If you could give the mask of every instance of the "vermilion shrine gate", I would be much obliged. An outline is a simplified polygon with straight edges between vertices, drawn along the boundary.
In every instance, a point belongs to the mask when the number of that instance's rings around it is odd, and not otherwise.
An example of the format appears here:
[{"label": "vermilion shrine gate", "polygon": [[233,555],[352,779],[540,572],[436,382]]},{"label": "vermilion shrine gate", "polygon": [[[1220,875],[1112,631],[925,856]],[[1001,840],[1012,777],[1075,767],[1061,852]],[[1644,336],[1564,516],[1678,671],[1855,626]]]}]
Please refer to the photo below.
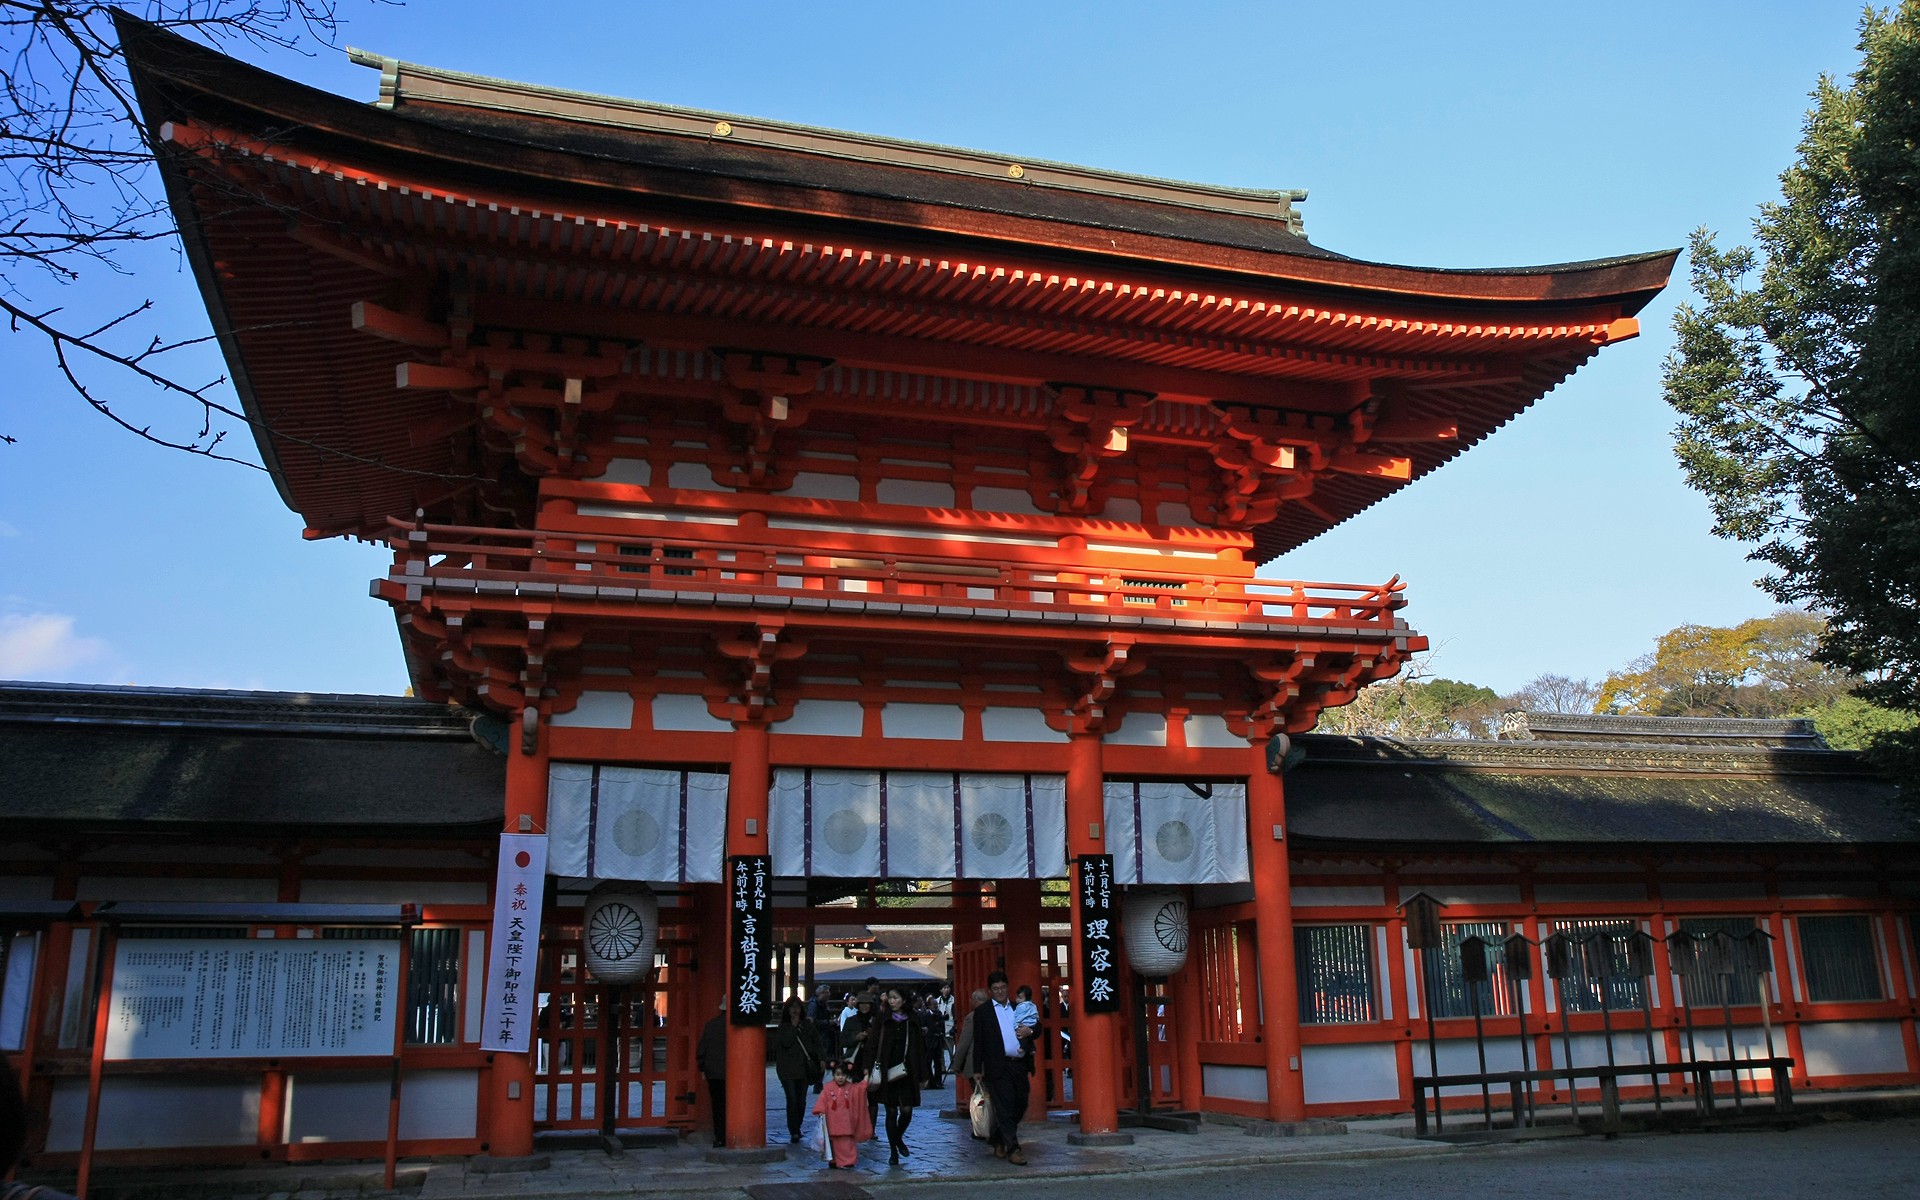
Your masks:
[{"label": "vermilion shrine gate", "polygon": [[[956,945],[1003,925],[1001,953],[1015,978],[1041,982],[1040,885],[1086,856],[1112,855],[1119,883],[1174,883],[1253,937],[1206,939],[1168,994],[1183,1029],[1172,1098],[1201,1107],[1204,1070],[1238,1073],[1220,1106],[1284,1121],[1305,1116],[1284,797],[1277,767],[1288,740],[1426,644],[1399,619],[1402,585],[1273,581],[1255,570],[1473,447],[1608,345],[1637,333],[1634,315],[1666,283],[1673,253],[1513,271],[1432,271],[1353,260],[1306,241],[1290,194],[1206,187],[543,89],[380,60],[381,100],[370,107],[318,92],[127,23],[127,43],[173,205],[267,466],[310,535],[390,541],[394,565],[373,592],[395,609],[416,694],[495,712],[509,727],[505,832],[548,834],[555,877],[650,879],[665,892],[680,991],[667,1050],[683,1081],[693,1023],[722,996],[729,935],[725,858],[766,855],[780,880],[954,879]],[[1081,1130],[1110,1132],[1140,1083],[1120,1054],[1120,1017],[1075,1005],[1069,1022]],[[531,1149],[538,1055],[496,1053],[484,1073],[481,1138],[497,1156]],[[729,1141],[762,1144],[762,1028],[731,1026]],[[782,928],[834,921],[798,899],[774,912]],[[549,962],[567,946],[566,907],[547,910]],[[1262,1015],[1258,1041],[1207,1039]],[[1156,842],[1174,815],[1196,842]]]}]

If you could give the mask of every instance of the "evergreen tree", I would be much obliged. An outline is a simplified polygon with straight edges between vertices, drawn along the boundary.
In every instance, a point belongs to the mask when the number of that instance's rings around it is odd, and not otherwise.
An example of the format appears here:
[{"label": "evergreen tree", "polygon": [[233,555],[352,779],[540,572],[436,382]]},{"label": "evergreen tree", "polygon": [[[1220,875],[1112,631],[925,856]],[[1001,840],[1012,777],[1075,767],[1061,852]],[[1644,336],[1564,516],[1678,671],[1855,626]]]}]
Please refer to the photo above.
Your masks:
[{"label": "evergreen tree", "polygon": [[[1681,415],[1675,448],[1690,481],[1712,504],[1715,534],[1753,544],[1752,558],[1770,568],[1761,585],[1783,602],[1822,612],[1829,622],[1817,653],[1821,662],[1863,678],[1859,695],[1894,709],[1920,713],[1920,0],[1907,0],[1894,12],[1866,12],[1860,25],[1861,64],[1848,87],[1823,77],[1814,91],[1795,162],[1782,176],[1782,200],[1763,206],[1753,228],[1757,246],[1721,250],[1705,229],[1692,238],[1692,283],[1702,302],[1676,313],[1677,348],[1665,366],[1665,397]],[[1909,728],[1882,731],[1874,745],[1906,779],[1920,778],[1920,734]]]}]

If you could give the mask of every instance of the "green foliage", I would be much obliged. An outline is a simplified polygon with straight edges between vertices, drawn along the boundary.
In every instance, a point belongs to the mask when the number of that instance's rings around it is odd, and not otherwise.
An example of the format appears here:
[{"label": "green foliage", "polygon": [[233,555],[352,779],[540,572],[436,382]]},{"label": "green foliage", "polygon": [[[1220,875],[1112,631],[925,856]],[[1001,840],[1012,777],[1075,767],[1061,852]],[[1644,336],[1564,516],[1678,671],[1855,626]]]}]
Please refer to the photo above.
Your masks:
[{"label": "green foliage", "polygon": [[1840,697],[1825,705],[1791,714],[1812,720],[1818,733],[1829,746],[1838,750],[1864,750],[1888,735],[1909,731],[1920,725],[1920,716],[1881,707],[1858,697],[1849,695]]},{"label": "green foliage", "polygon": [[1449,738],[1492,737],[1496,732],[1502,704],[1499,696],[1489,688],[1444,678],[1421,679],[1418,664],[1407,675],[1369,685],[1348,705],[1323,711],[1315,731],[1353,736],[1375,736],[1405,738]]},{"label": "green foliage", "polygon": [[[1753,227],[1756,246],[1721,250],[1705,229],[1692,238],[1692,282],[1701,302],[1675,313],[1676,349],[1665,365],[1665,397],[1681,416],[1675,449],[1691,484],[1709,498],[1716,534],[1753,545],[1751,558],[1768,566],[1762,585],[1784,603],[1811,607],[1829,615],[1817,660],[1860,678],[1861,696],[1885,707],[1920,713],[1920,0],[1906,0],[1894,13],[1867,11],[1860,25],[1861,64],[1849,87],[1823,77],[1813,93],[1796,161],[1781,177],[1782,199],[1762,207]],[[1876,743],[1920,745],[1912,729],[1881,732]],[[1725,702],[1724,681],[1701,680],[1715,698],[1700,703]],[[1610,701],[1645,706],[1645,695],[1615,692]]]},{"label": "green foliage", "polygon": [[1730,628],[1687,624],[1659,637],[1654,651],[1604,680],[1598,692],[1597,711],[1674,716],[1719,716],[1771,718],[1826,705],[1846,695],[1859,680],[1815,659],[1826,625],[1820,617],[1800,610],[1783,609],[1768,617],[1752,619]]}]

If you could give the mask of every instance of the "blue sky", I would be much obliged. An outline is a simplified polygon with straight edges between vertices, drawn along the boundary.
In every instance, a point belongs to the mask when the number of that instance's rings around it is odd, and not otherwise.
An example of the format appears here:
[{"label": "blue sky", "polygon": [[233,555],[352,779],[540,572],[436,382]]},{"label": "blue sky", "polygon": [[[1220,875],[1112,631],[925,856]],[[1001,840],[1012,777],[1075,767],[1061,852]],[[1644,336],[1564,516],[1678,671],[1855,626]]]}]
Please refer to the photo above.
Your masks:
[{"label": "blue sky", "polygon": [[[1241,186],[1307,188],[1306,231],[1319,245],[1372,260],[1456,268],[1570,261],[1679,246],[1696,225],[1744,238],[1757,204],[1775,197],[1817,75],[1852,71],[1858,4],[1837,2],[1540,4],[912,3],[607,3],[416,0],[400,8],[342,0],[345,44],[436,66],[639,98],[1161,176]],[[187,686],[395,693],[407,685],[389,610],[366,595],[385,551],[338,540],[309,544],[264,474],[149,447],[88,410],[54,376],[43,344],[0,333],[0,431],[19,440],[0,447],[0,677]],[[1344,581],[1409,580],[1407,619],[1434,640],[1434,671],[1506,691],[1545,671],[1597,678],[1627,662],[1680,622],[1728,624],[1771,610],[1740,547],[1711,538],[1705,502],[1685,488],[1669,447],[1673,417],[1658,396],[1672,306],[1688,299],[1684,259],[1673,286],[1642,314],[1643,336],[1611,349],[1489,441],[1360,518],[1265,568],[1269,576]],[[101,272],[36,299],[100,313],[151,295],[160,332],[182,337],[207,331],[200,299],[176,254],[150,252],[124,277]],[[305,56],[240,47],[239,56],[339,94],[371,100],[378,77],[330,48]],[[189,419],[175,404],[120,380],[108,387],[118,408],[162,429]],[[211,378],[223,368],[206,355],[182,372]]]}]

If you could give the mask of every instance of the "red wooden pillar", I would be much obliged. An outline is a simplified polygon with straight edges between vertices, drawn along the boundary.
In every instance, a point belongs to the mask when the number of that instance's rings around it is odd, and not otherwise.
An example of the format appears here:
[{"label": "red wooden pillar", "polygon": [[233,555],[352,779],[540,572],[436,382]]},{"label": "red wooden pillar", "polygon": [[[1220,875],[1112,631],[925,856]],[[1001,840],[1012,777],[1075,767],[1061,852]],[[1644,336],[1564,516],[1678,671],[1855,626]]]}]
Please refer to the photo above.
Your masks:
[{"label": "red wooden pillar", "polygon": [[[979,881],[968,879],[955,879],[952,884],[952,940],[955,948],[982,941],[981,892]],[[965,1004],[966,996],[959,992],[956,977],[956,992],[960,1003]]]},{"label": "red wooden pillar", "polygon": [[[768,853],[767,827],[770,789],[769,732],[764,722],[736,720],[728,790],[727,851],[729,855],[763,855]],[[726,1144],[728,1148],[757,1148],[766,1145],[766,1036],[763,1024],[738,1025],[728,1022],[726,1043],[727,1053]],[[720,962],[723,974],[729,970],[735,929],[729,904],[728,943]]]},{"label": "red wooden pillar", "polygon": [[[525,1055],[494,1053],[490,1075],[490,1119],[487,1140],[490,1155],[501,1158],[525,1157],[533,1154],[533,1116],[534,1064],[536,1051]],[[549,732],[543,725],[538,729],[535,754],[522,753],[517,746],[508,754],[506,786],[505,829],[506,833],[543,832],[547,829],[548,807]]]},{"label": "red wooden pillar", "polygon": [[[1043,980],[1039,930],[1041,918],[1041,891],[1038,879],[998,880],[997,887],[997,913],[1004,923],[1002,947],[1011,992],[1024,984],[1033,988],[1037,997]],[[1033,1077],[1028,1112],[1036,1119],[1044,1115],[1046,1101],[1043,1072],[1036,1071]]]},{"label": "red wooden pillar", "polygon": [[1405,920],[1397,906],[1398,892],[1398,873],[1389,870],[1384,877],[1384,897],[1387,901],[1389,914],[1385,922],[1386,936],[1386,958],[1385,969],[1388,993],[1391,997],[1397,1023],[1403,1032],[1395,1036],[1394,1041],[1399,1097],[1410,1105],[1412,1098],[1414,1016],[1408,999],[1412,991],[1405,952]]},{"label": "red wooden pillar", "polygon": [[1305,1120],[1301,1050],[1290,888],[1290,868],[1284,836],[1284,799],[1280,776],[1268,768],[1268,735],[1250,738],[1250,771],[1247,784],[1250,862],[1253,879],[1256,951],[1258,960],[1268,1091],[1268,1114],[1271,1120],[1292,1122]]},{"label": "red wooden pillar", "polygon": [[[1083,919],[1079,903],[1072,904],[1070,971],[1076,975],[1076,987],[1071,1015],[1076,1100],[1080,1107],[1080,1128],[1083,1133],[1114,1133],[1118,1128],[1117,1092],[1115,1076],[1117,1029],[1116,1014],[1088,1012],[1085,980],[1077,978],[1082,961]],[[1067,847],[1069,860],[1105,851],[1102,741],[1099,732],[1075,731],[1071,738],[1066,784]]]},{"label": "red wooden pillar", "polygon": [[693,975],[686,993],[687,1008],[669,1014],[668,1020],[686,1030],[686,1065],[692,1085],[689,1095],[697,1127],[709,1134],[719,1124],[711,1108],[705,1079],[697,1067],[695,1049],[708,1021],[727,1006],[730,960],[727,938],[730,923],[727,890],[724,884],[689,884],[686,901],[694,915],[690,929],[695,942]]},{"label": "red wooden pillar", "polygon": [[[958,968],[958,952],[960,947],[980,942],[983,937],[981,886],[979,880],[955,878],[952,882],[952,944],[955,953],[948,966],[955,985],[955,1030],[956,1038],[972,1012],[968,981],[962,980]],[[971,1096],[971,1079],[957,1074],[953,1077],[958,1110],[965,1112]]]},{"label": "red wooden pillar", "polygon": [[[1199,1053],[1199,1044],[1207,1027],[1205,1021],[1199,931],[1194,927],[1190,932],[1190,955],[1187,965],[1169,979],[1174,1013],[1176,1080],[1179,1096],[1178,1108],[1199,1110],[1203,1087],[1203,1076]],[[1187,889],[1190,919],[1192,914],[1192,889]]]}]

